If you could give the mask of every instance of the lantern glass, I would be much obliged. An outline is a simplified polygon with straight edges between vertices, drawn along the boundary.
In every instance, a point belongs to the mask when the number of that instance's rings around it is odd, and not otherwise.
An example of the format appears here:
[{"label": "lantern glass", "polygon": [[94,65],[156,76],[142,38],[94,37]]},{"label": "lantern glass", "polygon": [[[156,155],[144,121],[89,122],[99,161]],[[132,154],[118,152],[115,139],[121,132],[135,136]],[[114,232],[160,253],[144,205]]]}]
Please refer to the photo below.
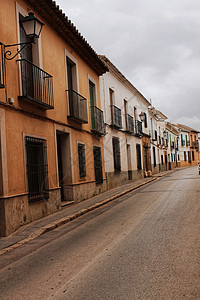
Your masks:
[{"label": "lantern glass", "polygon": [[40,33],[43,25],[43,23],[38,20],[31,11],[28,16],[24,17],[20,22],[23,26],[24,29],[27,36],[32,39],[37,38],[39,38]]},{"label": "lantern glass", "polygon": [[144,122],[145,120],[145,116],[144,112],[141,112],[139,116],[141,121]]}]

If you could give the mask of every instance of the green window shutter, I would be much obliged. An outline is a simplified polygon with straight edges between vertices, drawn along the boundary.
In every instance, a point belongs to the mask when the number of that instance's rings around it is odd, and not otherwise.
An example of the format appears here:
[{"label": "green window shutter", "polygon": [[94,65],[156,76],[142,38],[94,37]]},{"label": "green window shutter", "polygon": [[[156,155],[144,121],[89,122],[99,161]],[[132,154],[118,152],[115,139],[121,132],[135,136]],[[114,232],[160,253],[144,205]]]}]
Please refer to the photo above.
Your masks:
[{"label": "green window shutter", "polygon": [[86,175],[86,167],[85,152],[85,146],[84,144],[80,144],[79,142],[78,147],[78,153],[79,169],[79,176],[81,177],[85,177]]},{"label": "green window shutter", "polygon": [[102,166],[101,149],[100,147],[96,146],[94,146],[93,149],[94,165],[95,177],[96,183],[102,183],[103,181]]}]

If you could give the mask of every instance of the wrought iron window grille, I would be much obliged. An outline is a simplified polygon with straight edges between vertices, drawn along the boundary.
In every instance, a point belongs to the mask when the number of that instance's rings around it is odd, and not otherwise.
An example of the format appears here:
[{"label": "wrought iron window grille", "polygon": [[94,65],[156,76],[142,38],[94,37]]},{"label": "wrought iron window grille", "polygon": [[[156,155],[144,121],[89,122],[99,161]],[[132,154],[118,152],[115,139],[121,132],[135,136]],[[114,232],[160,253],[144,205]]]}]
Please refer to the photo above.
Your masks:
[{"label": "wrought iron window grille", "polygon": [[78,153],[79,169],[79,175],[82,179],[82,177],[86,177],[86,167],[85,152],[85,145],[80,143],[78,145]]},{"label": "wrought iron window grille", "polygon": [[28,136],[25,137],[26,157],[27,160],[26,167],[28,183],[29,197],[29,202],[33,202],[50,198],[49,197],[48,172],[47,155],[47,149],[46,140],[32,137]]}]

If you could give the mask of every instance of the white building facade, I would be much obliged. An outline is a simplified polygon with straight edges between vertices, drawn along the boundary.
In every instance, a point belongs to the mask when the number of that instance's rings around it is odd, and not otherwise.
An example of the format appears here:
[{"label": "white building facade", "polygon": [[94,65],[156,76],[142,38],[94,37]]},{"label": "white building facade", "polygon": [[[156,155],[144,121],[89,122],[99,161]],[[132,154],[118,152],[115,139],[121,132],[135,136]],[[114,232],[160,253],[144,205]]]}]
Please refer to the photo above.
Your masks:
[{"label": "white building facade", "polygon": [[[121,73],[105,56],[100,56],[100,57],[107,67],[110,70],[100,77],[100,89],[102,105],[106,127],[106,134],[104,138],[104,152],[105,170],[107,179],[108,189],[109,189],[127,182],[141,178],[150,174],[151,169],[150,156],[150,146],[149,125],[148,108],[150,104],[146,99]],[[143,117],[143,123],[140,119],[141,112]]]}]

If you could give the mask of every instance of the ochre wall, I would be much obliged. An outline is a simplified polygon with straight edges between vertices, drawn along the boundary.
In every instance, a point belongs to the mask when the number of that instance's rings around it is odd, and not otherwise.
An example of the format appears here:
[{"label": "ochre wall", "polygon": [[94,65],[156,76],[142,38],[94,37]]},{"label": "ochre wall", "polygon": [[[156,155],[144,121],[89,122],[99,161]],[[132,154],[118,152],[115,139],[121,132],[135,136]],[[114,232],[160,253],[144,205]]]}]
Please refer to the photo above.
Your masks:
[{"label": "ochre wall", "polygon": [[[26,182],[23,134],[28,134],[46,138],[47,142],[48,169],[49,173],[49,188],[58,187],[57,176],[57,169],[55,135],[55,130],[52,122],[45,120],[41,120],[31,117],[32,113],[58,121],[72,126],[77,129],[72,129],[72,157],[74,168],[73,172],[74,178],[74,183],[80,183],[78,165],[77,140],[86,144],[86,168],[87,174],[86,181],[95,181],[94,173],[93,154],[92,145],[97,145],[101,146],[102,152],[103,173],[105,179],[104,169],[102,139],[91,133],[88,74],[96,81],[97,97],[97,106],[100,107],[99,79],[97,74],[68,46],[50,26],[41,19],[44,24],[41,34],[42,56],[42,69],[53,76],[54,109],[45,111],[38,108],[33,104],[25,103],[17,99],[20,94],[19,63],[15,59],[11,61],[6,61],[7,97],[14,97],[14,107],[21,108],[31,113],[30,116],[15,110],[6,109],[6,138],[8,179],[9,195],[26,192]],[[79,85],[79,93],[87,99],[88,123],[82,125],[67,119],[68,111],[67,94],[65,90],[67,89],[66,65],[65,48],[77,60]],[[0,31],[1,41],[5,44],[10,44],[19,42],[17,36],[16,5],[15,0],[8,0],[0,2]],[[26,11],[31,10],[24,1],[20,0],[16,2]],[[5,89],[0,89],[0,101],[6,102]],[[17,48],[10,48],[11,51]],[[40,17],[35,13],[38,18]]]}]

